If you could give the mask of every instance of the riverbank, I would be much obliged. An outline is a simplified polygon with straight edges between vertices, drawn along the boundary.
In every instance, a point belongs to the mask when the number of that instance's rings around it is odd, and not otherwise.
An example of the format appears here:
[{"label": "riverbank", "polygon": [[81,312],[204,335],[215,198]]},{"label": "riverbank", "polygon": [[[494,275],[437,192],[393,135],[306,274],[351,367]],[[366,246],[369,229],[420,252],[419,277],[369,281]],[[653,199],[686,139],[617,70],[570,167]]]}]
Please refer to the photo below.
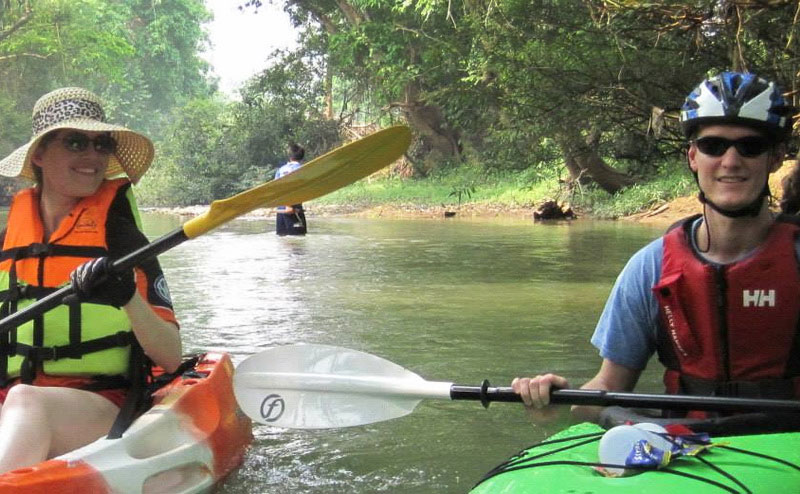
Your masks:
[{"label": "riverbank", "polygon": [[[366,206],[327,204],[315,204],[311,202],[306,205],[306,214],[309,218],[322,217],[404,218],[415,219],[480,218],[484,219],[501,218],[511,218],[534,221],[533,214],[537,207],[511,207],[500,204],[476,204],[469,203],[453,208],[440,206],[436,207],[413,205],[402,205],[390,204]],[[618,220],[658,224],[670,224],[678,219],[700,211],[699,204],[695,198],[682,198],[644,212],[618,218]],[[198,216],[209,210],[208,206],[193,206],[169,208],[141,208],[142,210],[177,215],[188,218]],[[275,209],[257,209],[242,216],[242,218],[259,219],[275,217]],[[593,215],[577,210],[577,219],[596,219]]]},{"label": "riverbank", "polygon": [[[330,197],[323,201],[312,201],[306,204],[306,214],[310,217],[352,216],[372,218],[403,218],[444,219],[447,212],[451,217],[466,218],[512,218],[533,220],[533,213],[544,200],[530,205],[510,205],[498,202],[486,201],[465,202],[459,205],[448,205],[442,204],[437,206],[391,202],[380,204],[369,204],[358,201],[339,204],[330,202]],[[573,206],[578,219],[601,219],[627,221],[667,226],[684,217],[702,212],[702,206],[695,194],[667,200],[656,201],[644,210],[615,217],[599,216],[578,206]],[[795,161],[787,161],[784,166],[770,177],[770,186],[776,206],[782,195],[782,181],[796,166]],[[141,208],[147,210],[192,217],[202,214],[208,210],[208,206],[199,205],[186,207],[164,208]],[[251,218],[275,217],[275,209],[258,209],[243,216]]]}]

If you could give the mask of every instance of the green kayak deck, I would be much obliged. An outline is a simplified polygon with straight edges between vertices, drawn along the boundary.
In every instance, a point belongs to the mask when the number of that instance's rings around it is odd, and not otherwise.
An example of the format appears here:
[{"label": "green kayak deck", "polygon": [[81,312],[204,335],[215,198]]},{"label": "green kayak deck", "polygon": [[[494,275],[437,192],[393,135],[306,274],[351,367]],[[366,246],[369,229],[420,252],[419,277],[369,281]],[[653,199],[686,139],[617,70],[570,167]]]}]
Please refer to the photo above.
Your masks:
[{"label": "green kayak deck", "polygon": [[716,446],[696,457],[676,457],[665,468],[640,473],[632,476],[613,478],[604,477],[593,469],[591,464],[598,462],[598,442],[605,430],[594,424],[585,423],[573,426],[518,454],[489,472],[483,481],[472,490],[470,494],[517,494],[550,493],[579,494],[612,493],[616,494],[635,493],[657,494],[664,493],[800,493],[800,432],[719,437],[712,437],[712,443],[725,446]]}]

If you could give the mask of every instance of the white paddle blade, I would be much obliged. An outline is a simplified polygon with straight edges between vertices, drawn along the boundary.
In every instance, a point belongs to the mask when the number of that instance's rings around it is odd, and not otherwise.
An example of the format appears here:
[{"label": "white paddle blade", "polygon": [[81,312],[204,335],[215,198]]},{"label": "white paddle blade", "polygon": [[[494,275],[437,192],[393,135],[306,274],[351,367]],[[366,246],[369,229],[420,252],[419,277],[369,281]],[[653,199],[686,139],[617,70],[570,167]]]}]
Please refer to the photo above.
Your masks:
[{"label": "white paddle blade", "polygon": [[276,427],[314,429],[356,426],[400,417],[412,412],[422,398],[448,399],[451,383],[427,382],[417,375],[395,364],[370,354],[332,346],[307,344],[272,348],[250,357],[238,365],[234,379],[234,389],[237,400],[243,411],[255,421]]}]

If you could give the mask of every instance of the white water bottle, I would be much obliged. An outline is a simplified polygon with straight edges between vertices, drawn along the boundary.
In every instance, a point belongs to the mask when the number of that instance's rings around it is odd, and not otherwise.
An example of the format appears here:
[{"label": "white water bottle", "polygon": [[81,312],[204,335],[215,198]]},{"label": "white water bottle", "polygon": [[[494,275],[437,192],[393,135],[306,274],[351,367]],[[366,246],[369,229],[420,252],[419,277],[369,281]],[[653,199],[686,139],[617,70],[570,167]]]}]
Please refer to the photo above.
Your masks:
[{"label": "white water bottle", "polygon": [[639,441],[645,440],[657,448],[668,451],[670,450],[670,444],[668,440],[660,436],[654,432],[667,432],[656,424],[649,424],[625,425],[617,426],[610,429],[604,434],[599,443],[598,455],[600,463],[610,465],[618,465],[614,467],[602,467],[609,473],[616,476],[622,476],[634,474],[641,470],[624,468],[629,457]]}]

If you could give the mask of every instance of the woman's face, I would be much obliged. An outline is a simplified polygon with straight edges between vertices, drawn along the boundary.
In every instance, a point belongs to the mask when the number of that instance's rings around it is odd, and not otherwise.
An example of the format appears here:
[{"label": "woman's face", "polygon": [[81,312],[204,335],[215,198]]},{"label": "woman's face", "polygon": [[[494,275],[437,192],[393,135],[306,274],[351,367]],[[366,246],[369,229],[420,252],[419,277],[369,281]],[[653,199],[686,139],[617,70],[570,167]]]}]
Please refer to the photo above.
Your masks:
[{"label": "woman's face", "polygon": [[54,131],[56,135],[44,146],[40,145],[33,155],[32,161],[42,169],[42,193],[48,195],[58,195],[65,198],[78,199],[93,195],[97,190],[104,179],[110,156],[117,146],[108,132],[95,132],[66,129]]}]

